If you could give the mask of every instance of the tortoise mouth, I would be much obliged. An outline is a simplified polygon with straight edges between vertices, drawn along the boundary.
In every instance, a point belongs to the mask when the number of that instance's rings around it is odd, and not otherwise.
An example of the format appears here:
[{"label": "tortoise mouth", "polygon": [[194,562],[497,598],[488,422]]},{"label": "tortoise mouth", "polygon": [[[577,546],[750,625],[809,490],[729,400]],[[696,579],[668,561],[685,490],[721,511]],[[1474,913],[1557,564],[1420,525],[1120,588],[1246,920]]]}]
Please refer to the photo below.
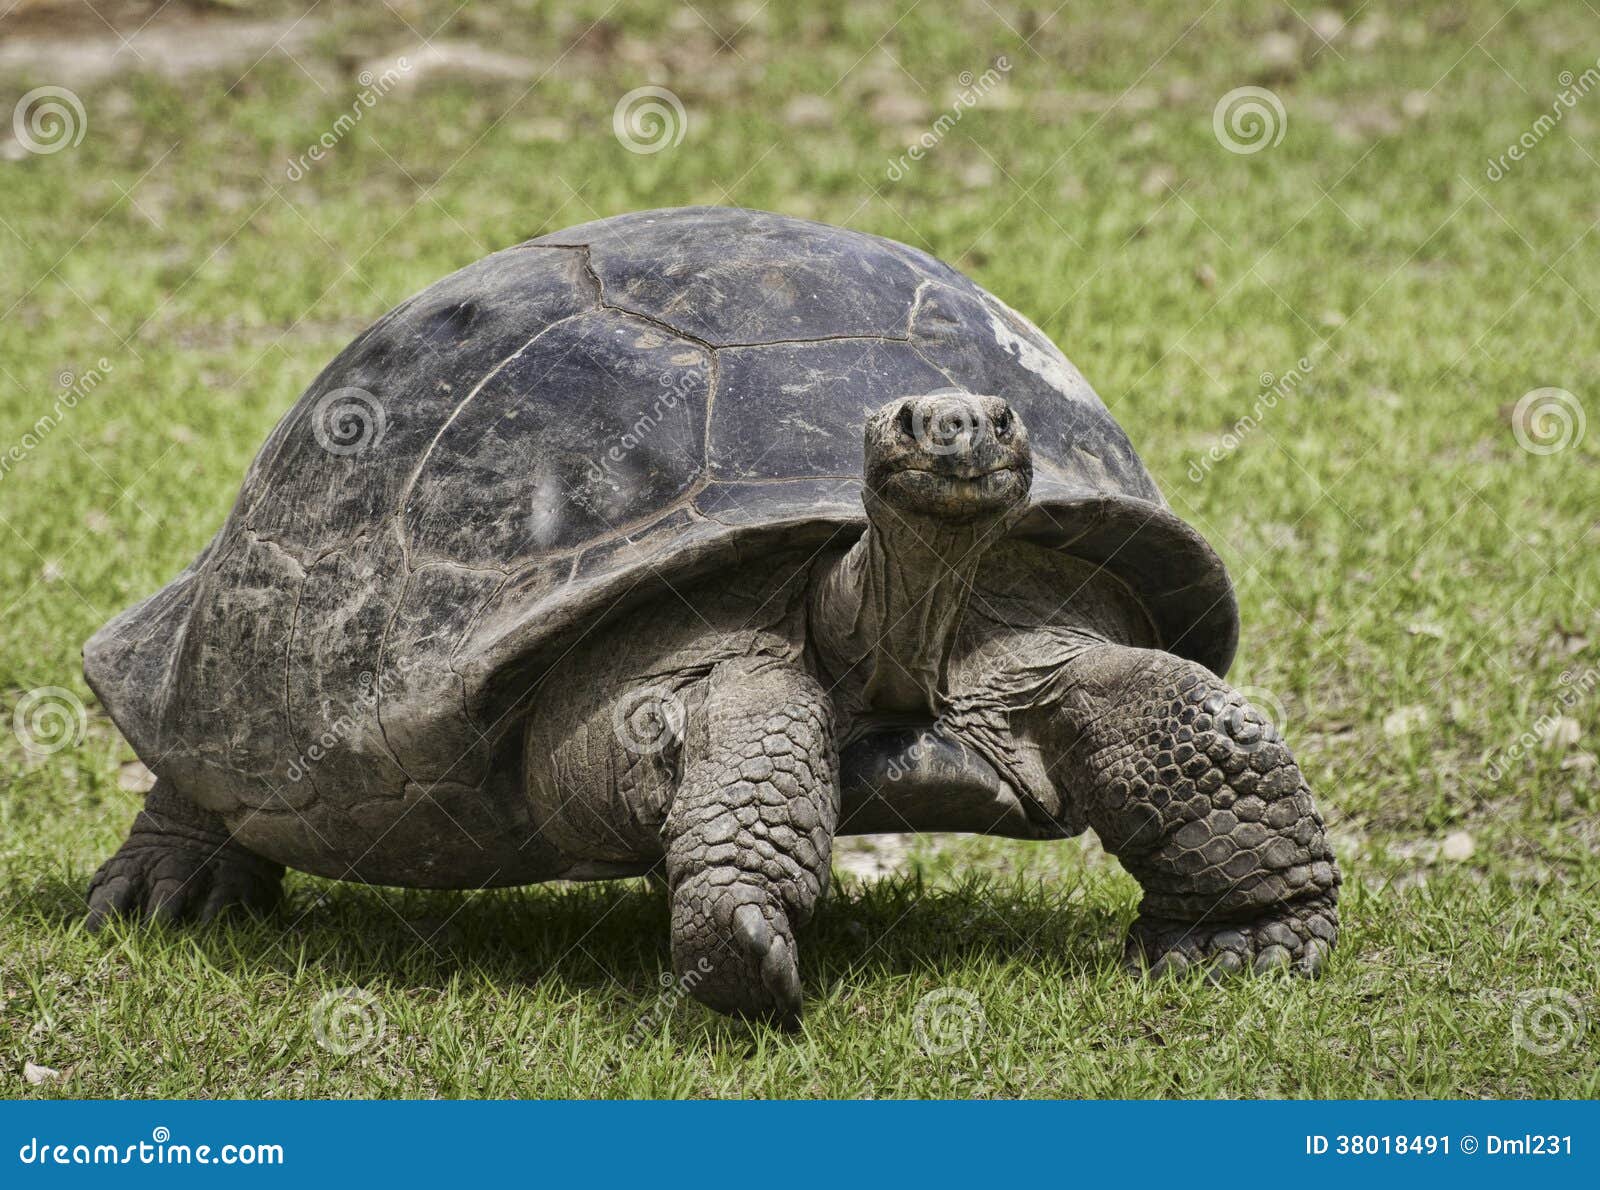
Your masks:
[{"label": "tortoise mouth", "polygon": [[1005,511],[1023,501],[1027,496],[1031,477],[1025,469],[1014,464],[1007,464],[980,471],[962,468],[911,466],[898,467],[884,475],[878,486],[879,495],[903,511],[944,516],[974,516]]}]

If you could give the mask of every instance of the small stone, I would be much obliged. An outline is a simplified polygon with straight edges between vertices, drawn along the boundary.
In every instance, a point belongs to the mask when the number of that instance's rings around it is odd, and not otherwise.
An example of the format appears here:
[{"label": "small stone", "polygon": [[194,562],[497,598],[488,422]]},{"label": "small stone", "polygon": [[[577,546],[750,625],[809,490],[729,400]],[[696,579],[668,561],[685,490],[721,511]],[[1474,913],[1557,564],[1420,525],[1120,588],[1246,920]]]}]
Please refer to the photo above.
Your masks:
[{"label": "small stone", "polygon": [[41,1085],[58,1080],[62,1077],[62,1072],[53,1068],[27,1061],[24,1066],[23,1075],[26,1082],[31,1085]]},{"label": "small stone", "polygon": [[788,126],[804,128],[830,126],[834,121],[834,111],[829,101],[819,96],[811,95],[799,95],[790,100],[783,110],[782,118]]},{"label": "small stone", "polygon": [[1386,735],[1396,737],[1410,734],[1426,727],[1431,723],[1431,712],[1428,707],[1421,705],[1409,705],[1392,711],[1383,719],[1383,730]]},{"label": "small stone", "polygon": [[868,116],[874,123],[886,125],[904,125],[925,122],[930,114],[929,106],[922,100],[905,92],[883,92],[874,97],[867,107]]},{"label": "small stone", "polygon": [[134,760],[120,765],[118,772],[118,788],[126,792],[147,793],[152,789],[156,781],[156,776],[140,761]]},{"label": "small stone", "polygon": [[1293,35],[1282,31],[1273,31],[1262,37],[1258,44],[1258,52],[1264,64],[1270,68],[1285,70],[1298,65],[1300,54],[1299,43]]},{"label": "small stone", "polygon": [[1343,29],[1346,20],[1341,14],[1330,9],[1323,9],[1312,13],[1308,21],[1311,28],[1322,41],[1332,41]]},{"label": "small stone", "polygon": [[1475,841],[1471,833],[1463,830],[1448,834],[1441,845],[1440,853],[1442,858],[1453,861],[1463,861],[1470,858],[1476,851]]},{"label": "small stone", "polygon": [[1559,752],[1569,750],[1577,744],[1582,736],[1582,728],[1578,720],[1567,716],[1558,716],[1548,723],[1542,733],[1541,745],[1544,750]]}]

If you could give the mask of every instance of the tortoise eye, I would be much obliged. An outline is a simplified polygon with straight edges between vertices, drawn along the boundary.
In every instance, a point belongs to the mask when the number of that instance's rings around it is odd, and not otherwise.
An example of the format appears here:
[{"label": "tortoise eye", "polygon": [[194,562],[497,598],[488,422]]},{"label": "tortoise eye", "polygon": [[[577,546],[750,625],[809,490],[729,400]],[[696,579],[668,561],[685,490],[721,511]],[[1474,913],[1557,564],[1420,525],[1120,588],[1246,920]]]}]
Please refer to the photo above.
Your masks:
[{"label": "tortoise eye", "polygon": [[1010,436],[1013,423],[1012,412],[1008,409],[999,413],[995,418],[993,423],[996,436],[1002,440]]},{"label": "tortoise eye", "polygon": [[896,418],[896,424],[900,433],[908,439],[913,439],[915,435],[911,404],[907,402],[901,406]]}]

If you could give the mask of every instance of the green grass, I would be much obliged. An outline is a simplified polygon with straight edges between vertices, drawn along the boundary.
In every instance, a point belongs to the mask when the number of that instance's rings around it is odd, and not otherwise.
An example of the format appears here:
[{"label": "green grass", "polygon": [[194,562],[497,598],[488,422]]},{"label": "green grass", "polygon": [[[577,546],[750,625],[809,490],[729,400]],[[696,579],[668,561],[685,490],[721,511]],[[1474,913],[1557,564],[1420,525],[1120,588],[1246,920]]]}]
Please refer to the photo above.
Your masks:
[{"label": "green grass", "polygon": [[[674,5],[318,5],[283,52],[172,80],[146,64],[81,82],[59,69],[0,73],[0,109],[36,85],[72,86],[89,117],[81,145],[49,156],[0,153],[0,451],[19,443],[59,396],[58,377],[109,363],[103,383],[0,475],[0,713],[38,687],[67,687],[89,707],[82,743],[42,759],[0,733],[0,1095],[1596,1096],[1600,947],[1600,688],[1600,426],[1551,455],[1519,448],[1510,407],[1541,385],[1566,389],[1599,421],[1600,89],[1581,98],[1501,181],[1484,172],[1600,54],[1592,13],[1561,2],[1335,6],[1354,18],[1327,46],[1287,5],[1243,0],[1166,11],[969,5],[706,3]],[[82,888],[137,808],[117,776],[132,755],[81,683],[80,643],[112,614],[167,582],[216,531],[255,449],[324,362],[369,320],[446,272],[529,235],[629,208],[728,201],[837,222],[907,240],[952,262],[1042,324],[1125,424],[1176,510],[1207,534],[1233,569],[1245,621],[1235,683],[1271,691],[1333,832],[1346,875],[1345,934],[1325,981],[1138,982],[1117,970],[1137,888],[1091,845],[926,838],[902,878],[841,888],[802,940],[808,1021],[795,1038],[724,1023],[687,1001],[645,1026],[667,964],[664,904],[639,883],[465,896],[369,890],[295,876],[280,918],[191,933],[81,931]],[[383,97],[302,181],[284,171],[355,99],[362,64],[416,44],[417,32],[527,57],[533,78],[431,78]],[[648,157],[625,152],[610,130],[616,99],[645,83],[671,87],[689,115],[683,143]],[[1224,152],[1211,130],[1217,98],[1245,84],[1271,88],[1287,112],[1283,141],[1250,156]],[[372,1045],[340,1056],[313,1036],[318,1000],[351,986],[369,991],[385,1025]],[[890,160],[1000,54],[1006,79],[899,181],[885,177]],[[970,991],[984,1022],[955,1053],[930,1053],[915,1031],[919,1000],[940,988]],[[0,38],[111,35],[94,17],[44,6],[0,22]],[[1303,357],[1304,379],[1196,483],[1189,470]],[[1518,1044],[1514,1021],[1543,992],[1576,1022],[1549,1052]],[[1571,718],[1557,745],[1491,764],[1550,714]],[[295,18],[304,8],[268,2],[205,10],[224,23]],[[833,121],[790,122],[796,95],[826,96]],[[130,32],[156,5],[96,5]],[[23,1081],[27,1061],[71,1072],[38,1088]],[[175,3],[151,28],[195,15]]]}]

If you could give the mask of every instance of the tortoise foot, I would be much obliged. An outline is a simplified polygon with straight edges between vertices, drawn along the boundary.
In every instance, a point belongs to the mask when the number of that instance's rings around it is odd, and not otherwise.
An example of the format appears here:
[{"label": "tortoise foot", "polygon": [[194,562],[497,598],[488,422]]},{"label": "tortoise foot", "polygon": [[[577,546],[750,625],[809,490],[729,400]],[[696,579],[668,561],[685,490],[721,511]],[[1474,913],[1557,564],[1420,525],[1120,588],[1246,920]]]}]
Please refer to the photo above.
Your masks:
[{"label": "tortoise foot", "polygon": [[1125,949],[1124,962],[1132,972],[1146,971],[1153,976],[1199,970],[1215,979],[1232,973],[1286,971],[1311,978],[1320,975],[1338,935],[1338,914],[1334,896],[1324,895],[1278,906],[1251,920],[1189,923],[1141,915],[1131,927]]},{"label": "tortoise foot", "polygon": [[98,869],[88,888],[87,928],[95,933],[116,917],[176,924],[192,920],[206,923],[234,906],[261,913],[273,908],[281,894],[282,866],[262,858],[232,842],[220,820],[190,805],[162,782],[152,792],[125,843]]}]

